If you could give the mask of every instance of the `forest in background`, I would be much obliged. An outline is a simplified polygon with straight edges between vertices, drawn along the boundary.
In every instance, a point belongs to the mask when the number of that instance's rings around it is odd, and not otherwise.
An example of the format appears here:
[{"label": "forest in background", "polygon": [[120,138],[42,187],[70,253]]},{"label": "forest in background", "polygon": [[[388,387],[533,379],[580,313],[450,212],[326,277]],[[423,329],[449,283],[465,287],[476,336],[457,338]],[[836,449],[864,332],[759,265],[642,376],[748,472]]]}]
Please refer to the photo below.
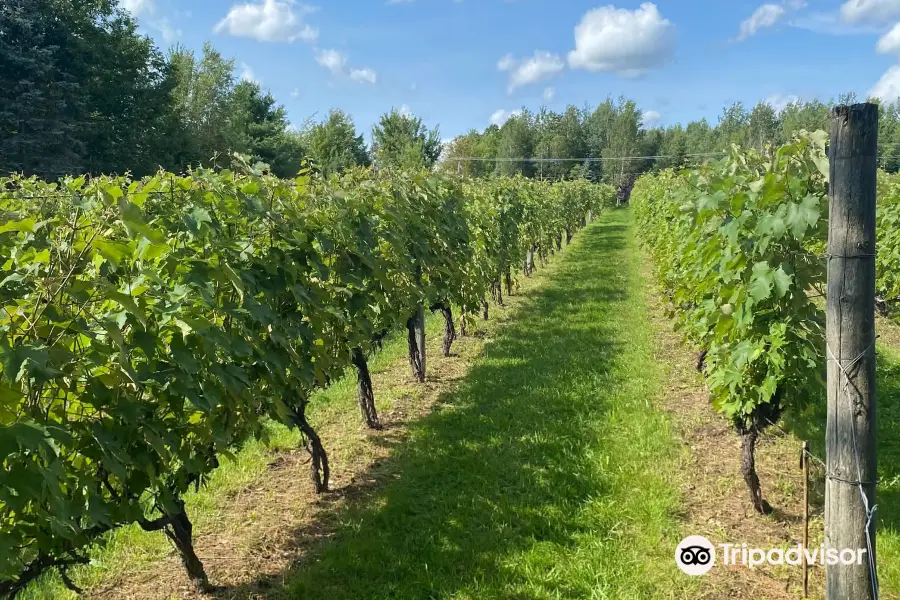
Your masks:
[{"label": "forest in background", "polygon": [[[501,124],[463,134],[443,145],[438,127],[429,128],[416,116],[395,109],[382,115],[368,145],[349,114],[335,109],[318,121],[308,117],[299,127],[292,127],[284,107],[257,83],[239,77],[234,60],[224,57],[207,42],[199,56],[177,44],[164,54],[150,38],[139,34],[134,19],[112,0],[10,0],[0,5],[0,168],[2,174],[17,172],[52,180],[65,174],[131,173],[138,178],[163,168],[178,173],[191,166],[229,164],[232,151],[266,162],[277,176],[295,176],[305,159],[318,170],[331,173],[355,165],[433,168],[475,176],[520,174],[547,179],[585,177],[619,185],[648,169],[682,166],[698,155],[725,150],[733,143],[761,149],[766,143],[783,144],[799,129],[827,128],[831,105],[856,100],[852,92],[830,102],[797,100],[778,110],[764,101],[749,109],[738,102],[724,109],[715,125],[704,119],[662,127],[651,126],[633,100],[621,97],[556,112],[543,107],[537,112],[522,108]],[[892,173],[900,169],[900,103],[882,105],[879,137],[881,166]],[[568,160],[586,157],[604,159],[592,161]],[[620,160],[634,156],[658,158]]]}]

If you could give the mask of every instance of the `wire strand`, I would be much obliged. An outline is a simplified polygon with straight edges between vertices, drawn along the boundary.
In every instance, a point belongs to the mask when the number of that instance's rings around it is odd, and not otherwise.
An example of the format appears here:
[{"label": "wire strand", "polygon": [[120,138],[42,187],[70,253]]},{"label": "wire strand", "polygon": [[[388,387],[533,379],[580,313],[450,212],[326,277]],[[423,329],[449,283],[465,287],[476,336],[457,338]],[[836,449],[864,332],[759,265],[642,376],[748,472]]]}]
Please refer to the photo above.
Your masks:
[{"label": "wire strand", "polygon": [[[877,508],[877,504],[870,506],[868,497],[863,486],[861,471],[861,463],[857,440],[855,418],[850,425],[851,438],[857,475],[856,485],[859,491],[866,516],[865,534],[867,547],[867,554],[873,595],[873,599],[877,600],[879,596],[879,591],[871,531],[872,521]],[[830,347],[826,342],[826,350],[829,360],[835,362],[844,378],[843,384],[840,388],[850,405],[851,415],[854,411],[853,400],[850,392],[851,378],[848,371],[858,364],[867,353],[875,348],[876,336],[869,345],[845,366],[833,353]]]},{"label": "wire strand", "polygon": [[451,162],[456,161],[503,162],[548,162],[552,163],[561,162],[609,162],[635,160],[656,160],[670,158],[687,158],[717,156],[728,154],[725,150],[720,152],[692,153],[677,155],[653,155],[641,156],[607,157],[558,158],[526,157],[458,157],[451,156],[446,159]]}]

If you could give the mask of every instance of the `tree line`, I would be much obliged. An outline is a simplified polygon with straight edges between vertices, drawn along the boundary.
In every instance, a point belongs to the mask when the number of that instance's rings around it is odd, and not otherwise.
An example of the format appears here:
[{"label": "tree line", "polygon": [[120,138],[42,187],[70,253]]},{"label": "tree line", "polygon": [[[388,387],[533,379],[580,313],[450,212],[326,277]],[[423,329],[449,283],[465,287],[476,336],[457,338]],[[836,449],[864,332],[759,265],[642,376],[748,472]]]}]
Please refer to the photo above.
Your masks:
[{"label": "tree line", "polygon": [[[447,149],[441,168],[474,176],[521,174],[530,177],[556,179],[572,177],[586,177],[619,184],[653,168],[682,167],[703,160],[708,154],[726,151],[733,144],[761,149],[768,144],[779,146],[785,144],[799,131],[829,130],[830,110],[836,105],[856,102],[856,95],[849,93],[829,102],[793,100],[777,110],[770,102],[761,101],[749,109],[739,102],[725,108],[714,125],[704,119],[661,127],[651,126],[635,102],[624,97],[609,98],[595,107],[586,105],[581,108],[571,105],[560,113],[543,108],[535,113],[523,107],[501,125],[493,124],[482,131],[474,130],[455,138]],[[900,103],[882,104],[880,113],[879,152],[881,167],[890,172],[900,171]],[[577,158],[592,158],[588,161],[569,160]]]},{"label": "tree line", "polygon": [[[347,113],[333,109],[319,121],[308,119],[297,129],[290,124],[284,106],[258,84],[237,74],[234,60],[223,56],[207,42],[199,55],[177,44],[164,54],[149,37],[139,35],[134,19],[113,0],[9,0],[0,4],[0,173],[22,173],[52,180],[64,174],[121,174],[127,171],[139,177],[164,169],[178,173],[198,164],[211,167],[228,163],[230,153],[239,152],[269,164],[273,174],[285,177],[296,175],[304,161],[323,172],[339,172],[353,166],[433,168],[475,176],[516,174],[543,179],[585,177],[622,186],[647,169],[688,165],[697,155],[726,150],[732,143],[759,148],[786,143],[797,130],[827,128],[831,106],[855,100],[854,94],[845,94],[836,101],[793,101],[779,110],[764,101],[749,109],[738,102],[724,109],[715,125],[705,119],[656,128],[632,99],[609,97],[598,105],[569,106],[561,112],[522,109],[503,123],[468,132],[442,145],[438,127],[428,128],[419,117],[396,110],[385,113],[373,128],[370,146]],[[881,165],[890,172],[900,171],[900,104],[882,105],[879,137]],[[578,161],[588,157],[602,160]]]},{"label": "tree line", "polygon": [[426,128],[419,118],[394,110],[384,115],[373,131],[373,147],[368,149],[350,117],[337,109],[320,122],[307,121],[299,131],[291,127],[285,108],[257,83],[238,76],[234,60],[224,57],[207,42],[199,55],[177,44],[165,54],[148,37],[138,34],[136,21],[113,0],[9,0],[0,4],[0,173],[22,173],[52,180],[70,173],[149,175],[161,168],[179,173],[191,166],[229,164],[231,151],[246,154],[269,164],[274,175],[296,176],[304,159],[324,171],[340,170],[352,165],[384,164],[411,167],[431,167],[441,150],[439,131]]}]

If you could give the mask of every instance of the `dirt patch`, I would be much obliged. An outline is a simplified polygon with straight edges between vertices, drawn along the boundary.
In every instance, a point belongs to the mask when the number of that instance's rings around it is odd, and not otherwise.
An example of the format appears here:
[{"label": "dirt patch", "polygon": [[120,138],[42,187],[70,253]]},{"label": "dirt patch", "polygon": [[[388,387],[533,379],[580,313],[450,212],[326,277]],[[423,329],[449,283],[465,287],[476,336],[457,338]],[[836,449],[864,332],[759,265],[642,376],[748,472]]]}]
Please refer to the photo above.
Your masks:
[{"label": "dirt patch", "polygon": [[[747,544],[751,549],[794,546],[803,540],[803,477],[799,465],[801,441],[772,427],[762,437],[757,450],[757,466],[765,497],[776,511],[772,515],[762,516],[753,510],[741,473],[741,441],[727,420],[713,411],[700,375],[696,371],[696,352],[682,343],[681,336],[672,330],[672,321],[665,316],[663,303],[656,289],[651,285],[648,294],[649,314],[656,336],[656,357],[667,369],[666,388],[660,406],[670,414],[677,433],[685,444],[684,472],[679,475],[683,497],[683,519],[685,533],[705,536],[714,544],[724,543]],[[802,570],[796,566],[758,567],[752,570],[744,566],[718,565],[702,579],[700,598],[796,599],[802,597]],[[811,507],[810,546],[818,546],[821,539],[821,505]],[[810,597],[822,597],[824,592],[824,572],[820,568],[810,567]],[[649,271],[644,276],[650,282]]]}]

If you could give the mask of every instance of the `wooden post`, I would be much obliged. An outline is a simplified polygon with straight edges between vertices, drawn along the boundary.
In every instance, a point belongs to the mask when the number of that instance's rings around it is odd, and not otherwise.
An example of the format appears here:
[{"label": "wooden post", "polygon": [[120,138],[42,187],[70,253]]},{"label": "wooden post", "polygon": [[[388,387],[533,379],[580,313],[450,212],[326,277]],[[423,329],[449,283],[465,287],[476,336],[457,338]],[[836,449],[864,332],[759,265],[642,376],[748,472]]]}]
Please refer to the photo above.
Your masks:
[{"label": "wooden post", "polygon": [[825,507],[825,549],[865,551],[863,563],[826,565],[826,600],[874,600],[877,595],[877,578],[875,572],[875,522],[868,512],[875,506],[876,452],[875,343],[874,317],[875,277],[875,219],[878,107],[871,103],[834,107],[832,114],[829,155],[830,166],[826,330],[827,380],[826,469]]}]

